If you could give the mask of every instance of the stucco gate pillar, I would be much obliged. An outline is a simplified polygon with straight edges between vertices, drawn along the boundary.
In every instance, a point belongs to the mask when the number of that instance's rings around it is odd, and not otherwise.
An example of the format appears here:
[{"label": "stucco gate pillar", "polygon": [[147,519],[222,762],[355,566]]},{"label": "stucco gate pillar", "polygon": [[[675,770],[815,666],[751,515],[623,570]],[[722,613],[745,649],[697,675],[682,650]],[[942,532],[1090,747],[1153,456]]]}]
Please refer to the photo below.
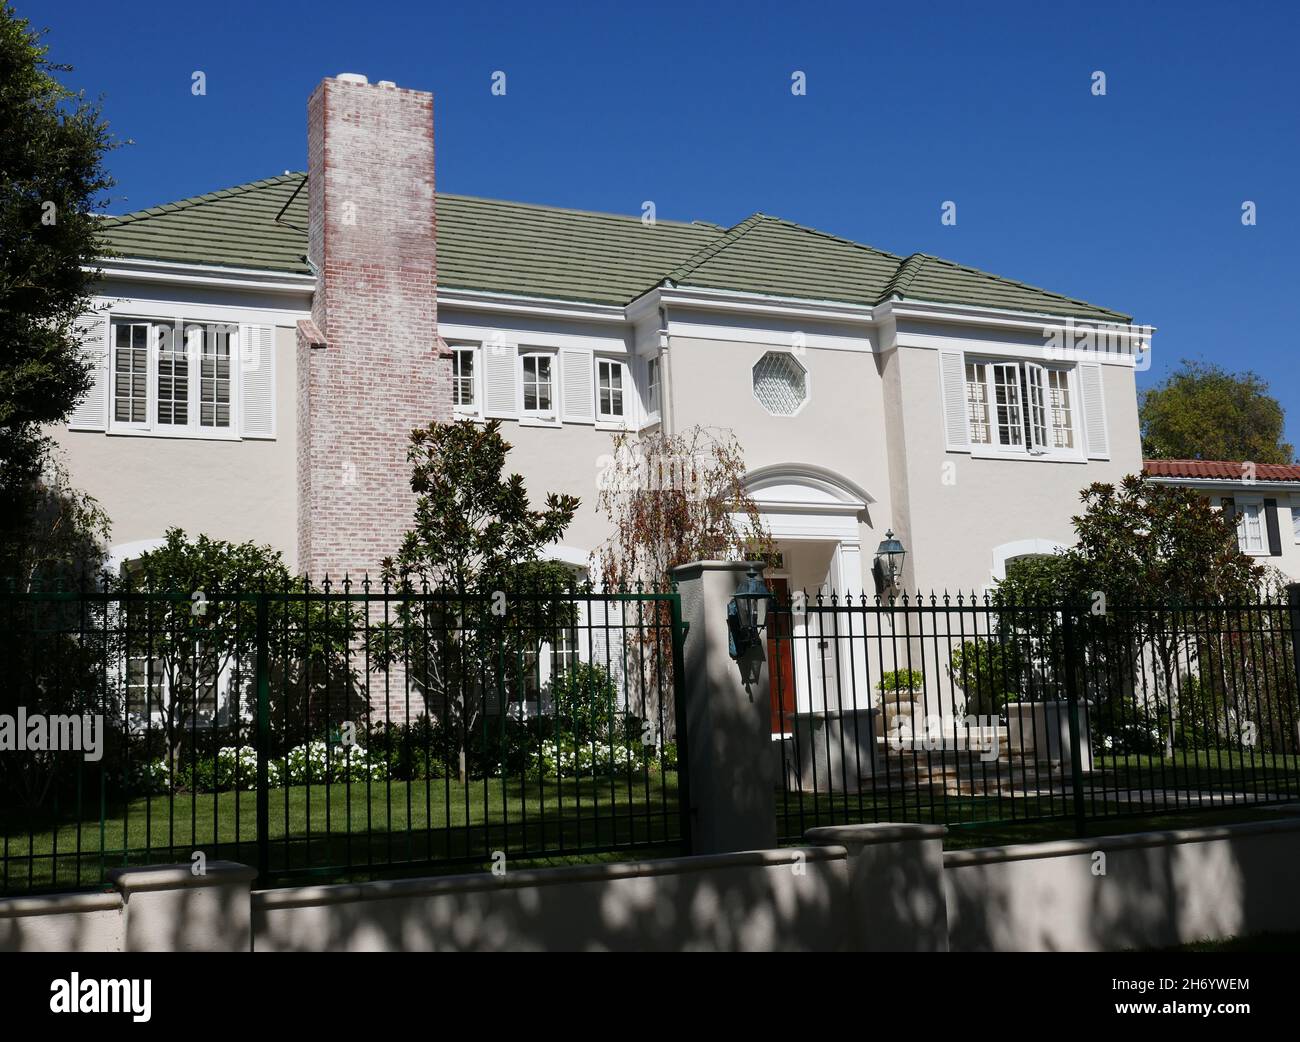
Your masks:
[{"label": "stucco gate pillar", "polygon": [[692,853],[701,854],[772,848],[777,844],[774,758],[771,749],[771,713],[765,639],[737,662],[728,655],[727,604],[751,568],[763,571],[761,563],[705,561],[685,565],[673,570],[682,603],[682,620],[689,625],[683,651],[684,670],[683,689],[686,707],[687,752],[692,820]]}]

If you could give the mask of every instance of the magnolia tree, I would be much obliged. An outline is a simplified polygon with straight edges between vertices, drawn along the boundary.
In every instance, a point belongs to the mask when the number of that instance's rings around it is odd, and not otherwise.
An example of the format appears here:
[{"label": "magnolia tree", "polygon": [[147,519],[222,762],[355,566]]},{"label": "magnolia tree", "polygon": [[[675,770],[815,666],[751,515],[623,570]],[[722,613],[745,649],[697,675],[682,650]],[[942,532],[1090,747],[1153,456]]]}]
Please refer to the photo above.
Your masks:
[{"label": "magnolia tree", "polygon": [[[1075,670],[1079,692],[1101,703],[1101,720],[1151,715],[1156,742],[1169,744],[1177,726],[1182,672],[1207,680],[1219,673],[1215,688],[1226,702],[1234,700],[1228,675],[1248,633],[1258,626],[1259,615],[1246,607],[1265,598],[1266,571],[1239,549],[1235,519],[1192,490],[1156,484],[1132,475],[1117,484],[1093,484],[1080,493],[1084,511],[1073,519],[1076,545],[1053,556],[1021,562],[994,591],[999,649],[1015,674],[995,682],[1014,691],[1003,698],[1063,697],[1065,669]],[[1065,653],[1063,611],[1069,611],[1074,632],[1072,661]]]},{"label": "magnolia tree", "polygon": [[467,745],[486,712],[523,688],[530,655],[543,641],[576,624],[574,577],[568,568],[542,559],[543,550],[560,539],[577,512],[577,497],[550,493],[539,510],[532,507],[521,475],[504,472],[511,445],[502,437],[498,420],[481,425],[465,420],[412,430],[407,457],[412,469],[411,486],[417,497],[413,521],[395,557],[384,560],[383,578],[388,587],[407,595],[397,601],[391,618],[372,627],[370,647],[373,664],[402,667],[424,691],[426,702],[446,725],[443,732],[457,735],[460,776],[467,776]]},{"label": "magnolia tree", "polygon": [[[612,454],[602,459],[598,504],[612,525],[613,533],[592,557],[608,588],[670,590],[674,568],[692,561],[718,559],[756,559],[772,564],[777,553],[756,505],[746,490],[743,450],[732,432],[695,426],[673,435],[658,430],[642,436],[626,432],[615,435]],[[646,715],[668,734],[675,732],[672,662],[672,631],[670,610],[664,601],[653,600],[639,607],[637,625],[626,627],[629,661],[646,681],[640,689],[647,693]]]}]

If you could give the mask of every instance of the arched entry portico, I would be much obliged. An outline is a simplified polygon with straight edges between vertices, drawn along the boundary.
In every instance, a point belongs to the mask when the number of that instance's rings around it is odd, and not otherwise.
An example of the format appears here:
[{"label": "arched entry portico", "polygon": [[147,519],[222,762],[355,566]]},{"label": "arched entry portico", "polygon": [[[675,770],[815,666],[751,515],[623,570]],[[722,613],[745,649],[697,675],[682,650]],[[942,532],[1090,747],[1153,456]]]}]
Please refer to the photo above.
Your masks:
[{"label": "arched entry portico", "polygon": [[[861,525],[870,525],[869,508],[876,501],[866,490],[839,474],[814,464],[786,463],[759,468],[748,475],[745,488],[757,506],[781,556],[779,563],[769,574],[769,584],[781,594],[807,592],[810,597],[830,593],[860,595],[869,585],[863,558]],[[847,636],[853,625],[851,613],[823,611],[790,614],[791,633],[782,634],[783,648],[778,661],[769,642],[769,672],[773,687],[773,733],[788,732],[790,722],[781,722],[789,713],[818,710],[840,698],[840,673],[864,676],[863,665],[842,661],[845,654],[860,654],[862,641],[837,641],[837,635]]]}]

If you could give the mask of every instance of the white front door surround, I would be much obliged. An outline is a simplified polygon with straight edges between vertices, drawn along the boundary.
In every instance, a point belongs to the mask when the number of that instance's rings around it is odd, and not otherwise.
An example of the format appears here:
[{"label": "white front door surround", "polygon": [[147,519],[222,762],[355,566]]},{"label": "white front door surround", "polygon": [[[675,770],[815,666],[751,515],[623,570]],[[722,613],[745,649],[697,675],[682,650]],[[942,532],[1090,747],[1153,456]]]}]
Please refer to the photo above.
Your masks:
[{"label": "white front door surround", "polygon": [[[823,574],[820,563],[809,576],[796,576],[797,567],[784,572],[792,581],[792,590],[806,585],[811,596],[819,592],[858,596],[866,590],[866,577],[863,567],[860,527],[865,512],[874,499],[869,493],[832,471],[811,464],[783,464],[756,469],[748,477],[745,485],[774,541],[787,547],[791,559],[796,549],[806,545],[810,557],[828,565]],[[795,669],[796,709],[801,712],[835,709],[843,697],[837,675],[866,677],[862,620],[854,612],[818,613],[819,632],[809,632],[808,616],[793,618],[792,649]],[[814,663],[807,660],[812,644],[818,645]],[[853,657],[853,663],[839,661],[841,654]]]}]

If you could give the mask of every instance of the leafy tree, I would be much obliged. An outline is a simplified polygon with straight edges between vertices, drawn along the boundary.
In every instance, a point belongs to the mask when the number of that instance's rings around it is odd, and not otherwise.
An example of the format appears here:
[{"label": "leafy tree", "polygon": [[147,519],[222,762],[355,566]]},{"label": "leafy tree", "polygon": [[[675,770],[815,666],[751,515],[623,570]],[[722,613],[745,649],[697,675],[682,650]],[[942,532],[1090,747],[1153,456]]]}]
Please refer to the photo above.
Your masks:
[{"label": "leafy tree", "polygon": [[426,700],[444,721],[443,734],[459,735],[457,753],[462,778],[466,776],[469,735],[485,721],[492,697],[521,691],[527,682],[530,656],[542,642],[576,623],[573,575],[564,566],[542,560],[542,550],[559,540],[577,512],[577,497],[549,493],[541,510],[533,510],[521,475],[504,473],[511,445],[502,437],[498,420],[481,425],[464,420],[412,430],[407,458],[412,468],[411,486],[417,497],[413,520],[395,558],[385,559],[382,576],[387,588],[411,594],[396,603],[392,619],[371,626],[371,661],[389,668],[399,664],[424,689]]},{"label": "leafy tree", "polygon": [[1284,441],[1284,412],[1278,400],[1268,393],[1268,384],[1254,372],[1231,373],[1216,365],[1187,360],[1163,384],[1143,392],[1139,411],[1143,452],[1149,458],[1249,461],[1268,464],[1292,464],[1295,455],[1293,446]]},{"label": "leafy tree", "polygon": [[[1023,562],[994,592],[1000,640],[1016,644],[1025,666],[1020,673],[1020,697],[1063,697],[1065,670],[1075,670],[1080,695],[1115,704],[1100,711],[1102,732],[1128,702],[1135,670],[1141,681],[1143,656],[1148,650],[1155,668],[1155,688],[1144,702],[1171,716],[1175,709],[1178,670],[1190,659],[1205,658],[1212,643],[1231,638],[1232,612],[1225,607],[1252,603],[1262,595],[1267,573],[1239,549],[1235,521],[1193,490],[1159,485],[1130,474],[1117,485],[1096,483],[1082,491],[1083,513],[1073,518],[1077,544],[1053,557]],[[1069,611],[1076,634],[1072,661],[1065,655],[1063,609]],[[1163,735],[1174,731],[1171,720],[1154,721]]]},{"label": "leafy tree", "polygon": [[[305,583],[297,588],[278,550],[248,542],[237,544],[200,535],[194,540],[175,527],[167,531],[164,544],[131,562],[124,585],[122,629],[130,656],[137,659],[136,687],[144,691],[151,716],[165,735],[174,768],[179,764],[186,737],[218,735],[222,727],[237,730],[253,722],[258,593],[274,594],[267,601],[268,658],[273,739],[279,747],[291,747],[310,737],[314,722],[320,728],[349,717],[357,709],[355,661],[349,654],[350,644],[362,630],[354,611],[345,604],[290,595],[308,590]],[[131,708],[140,716],[143,705]]]},{"label": "leafy tree", "polygon": [[93,584],[101,567],[110,532],[110,520],[92,496],[71,486],[66,469],[58,455],[52,453],[45,461],[43,471],[37,480],[18,483],[11,490],[13,497],[9,504],[16,514],[29,522],[22,528],[4,530],[0,536],[9,542],[0,552],[0,559],[6,562],[14,589],[21,592],[60,584],[69,589]]},{"label": "leafy tree", "polygon": [[115,145],[97,104],[66,88],[52,75],[69,69],[51,62],[40,34],[6,2],[0,0],[0,205],[0,500],[6,504],[0,516],[0,574],[15,575],[31,565],[19,552],[37,523],[32,512],[48,505],[48,495],[36,490],[51,448],[42,427],[66,419],[90,385],[89,369],[82,356],[77,320],[91,308],[91,290],[99,275],[95,262],[104,253],[96,230],[104,192],[113,183],[102,167],[106,153]]}]

